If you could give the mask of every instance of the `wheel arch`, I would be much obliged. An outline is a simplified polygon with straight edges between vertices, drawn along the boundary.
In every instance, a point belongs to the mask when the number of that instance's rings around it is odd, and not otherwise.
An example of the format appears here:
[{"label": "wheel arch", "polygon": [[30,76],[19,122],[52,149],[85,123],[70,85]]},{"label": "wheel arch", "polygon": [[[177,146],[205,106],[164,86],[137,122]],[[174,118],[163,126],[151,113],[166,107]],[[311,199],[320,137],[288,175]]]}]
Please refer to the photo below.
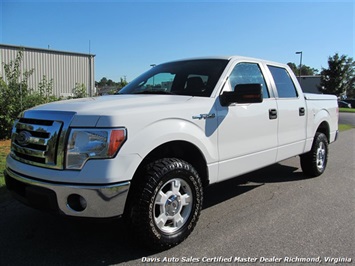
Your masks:
[{"label": "wheel arch", "polygon": [[328,110],[323,109],[319,111],[318,111],[314,117],[313,118],[313,129],[314,131],[309,133],[314,133],[310,136],[312,136],[312,139],[316,134],[318,132],[325,134],[329,142],[330,136],[330,128],[331,118],[330,114]]},{"label": "wheel arch", "polygon": [[327,138],[327,139],[329,143],[330,137],[330,130],[329,123],[327,121],[323,121],[318,127],[315,133],[320,132],[318,133],[323,133]]},{"label": "wheel arch", "polygon": [[147,165],[153,162],[163,158],[175,158],[183,160],[192,165],[195,169],[200,177],[203,187],[209,186],[209,173],[206,159],[200,149],[195,145],[186,141],[177,140],[164,143],[155,148],[146,155],[137,168],[133,177],[131,181],[131,185],[125,206],[124,213],[124,217],[128,218],[131,210],[133,198],[141,196],[136,194],[141,180],[140,178],[146,169]]},{"label": "wheel arch", "polygon": [[194,167],[198,173],[201,179],[202,183],[205,188],[209,183],[209,174],[206,159],[200,149],[195,145],[189,142],[185,141],[177,141],[171,141],[160,145],[147,154],[138,167],[134,176],[133,179],[136,179],[140,172],[146,165],[159,159],[166,158],[177,158],[186,161]]}]

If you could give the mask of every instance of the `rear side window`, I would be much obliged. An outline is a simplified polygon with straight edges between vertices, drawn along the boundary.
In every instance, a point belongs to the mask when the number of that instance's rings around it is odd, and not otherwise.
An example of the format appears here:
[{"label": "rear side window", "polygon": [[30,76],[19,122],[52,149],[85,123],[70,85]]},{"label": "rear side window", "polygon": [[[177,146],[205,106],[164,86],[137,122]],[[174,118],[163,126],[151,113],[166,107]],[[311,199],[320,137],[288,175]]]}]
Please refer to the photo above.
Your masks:
[{"label": "rear side window", "polygon": [[276,88],[278,92],[278,97],[281,98],[293,98],[298,97],[298,94],[294,84],[289,74],[286,69],[279,67],[272,66],[268,66],[269,69],[272,75],[276,85]]}]

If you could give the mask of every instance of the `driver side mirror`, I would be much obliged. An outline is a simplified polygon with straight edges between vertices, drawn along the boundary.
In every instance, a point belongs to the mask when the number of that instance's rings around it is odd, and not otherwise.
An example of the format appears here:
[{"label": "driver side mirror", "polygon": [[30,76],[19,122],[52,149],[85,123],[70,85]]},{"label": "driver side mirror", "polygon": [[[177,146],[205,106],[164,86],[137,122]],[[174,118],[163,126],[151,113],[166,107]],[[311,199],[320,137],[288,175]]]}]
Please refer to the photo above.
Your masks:
[{"label": "driver side mirror", "polygon": [[233,103],[260,103],[263,101],[262,88],[262,84],[238,84],[237,86],[236,84],[234,91],[230,92],[223,92],[220,96],[220,102],[222,106],[228,106]]}]

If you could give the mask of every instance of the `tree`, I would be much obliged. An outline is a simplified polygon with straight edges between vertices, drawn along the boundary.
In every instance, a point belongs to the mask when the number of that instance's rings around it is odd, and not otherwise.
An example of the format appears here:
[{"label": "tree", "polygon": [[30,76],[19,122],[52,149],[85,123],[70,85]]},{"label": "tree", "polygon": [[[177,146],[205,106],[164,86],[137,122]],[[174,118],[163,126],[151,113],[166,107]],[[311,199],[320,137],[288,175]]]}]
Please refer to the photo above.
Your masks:
[{"label": "tree", "polygon": [[338,96],[349,96],[354,95],[355,87],[355,63],[352,58],[345,55],[338,56],[340,55],[336,52],[335,55],[328,58],[328,69],[322,68],[321,75],[320,90],[324,93],[330,94],[334,94]]},{"label": "tree", "polygon": [[95,86],[99,89],[98,90],[99,95],[108,94],[113,94],[115,93],[127,85],[128,83],[126,79],[126,76],[122,76],[124,77],[120,77],[120,81],[118,82],[116,82],[110,79],[108,79],[105,77],[104,77],[99,81],[101,82],[95,82]]},{"label": "tree", "polygon": [[[301,76],[307,75],[308,76],[312,76],[317,74],[318,73],[318,69],[312,68],[306,65],[302,65],[301,68]],[[298,78],[299,74],[300,76],[300,69],[298,65],[297,67],[295,63],[293,63],[289,62],[287,64]]]},{"label": "tree", "polygon": [[[355,99],[355,92],[354,85],[352,87],[352,89],[348,90],[347,93],[347,98],[351,99]],[[353,85],[355,83],[355,79],[354,77],[351,81],[351,82]]]},{"label": "tree", "polygon": [[98,87],[102,88],[103,87],[107,85],[107,81],[108,81],[106,77],[103,77],[98,84]]},{"label": "tree", "polygon": [[121,82],[116,83],[118,84],[118,88],[120,89],[127,85],[128,83],[125,76],[122,78],[121,76],[120,81]]},{"label": "tree", "polygon": [[291,69],[296,76],[299,76],[299,72],[298,68],[299,69],[296,65],[295,63],[289,62],[287,64]]}]

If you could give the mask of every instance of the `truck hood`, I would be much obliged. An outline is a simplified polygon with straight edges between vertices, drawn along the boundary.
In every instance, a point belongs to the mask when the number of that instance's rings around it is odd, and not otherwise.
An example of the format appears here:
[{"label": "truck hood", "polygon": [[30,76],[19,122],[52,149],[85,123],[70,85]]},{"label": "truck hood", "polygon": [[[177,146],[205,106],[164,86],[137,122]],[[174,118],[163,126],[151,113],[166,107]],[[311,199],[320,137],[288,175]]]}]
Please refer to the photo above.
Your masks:
[{"label": "truck hood", "polygon": [[156,106],[158,105],[162,107],[166,105],[180,104],[187,101],[193,97],[189,96],[160,95],[159,95],[114,95],[110,96],[106,96],[89,98],[83,98],[59,101],[37,106],[30,110],[47,111],[63,111],[74,112],[79,115],[107,115],[109,113],[121,112],[128,109],[141,109],[143,110],[152,106]]},{"label": "truck hood", "polygon": [[63,115],[65,113],[70,116],[70,125],[80,127],[105,127],[131,123],[139,117],[164,115],[166,111],[181,109],[176,107],[177,104],[182,105],[192,99],[192,96],[160,95],[113,95],[91,98],[85,98],[60,101],[42,105],[33,108],[25,112],[25,117],[38,117],[38,112],[43,112],[49,114],[59,113]]}]

